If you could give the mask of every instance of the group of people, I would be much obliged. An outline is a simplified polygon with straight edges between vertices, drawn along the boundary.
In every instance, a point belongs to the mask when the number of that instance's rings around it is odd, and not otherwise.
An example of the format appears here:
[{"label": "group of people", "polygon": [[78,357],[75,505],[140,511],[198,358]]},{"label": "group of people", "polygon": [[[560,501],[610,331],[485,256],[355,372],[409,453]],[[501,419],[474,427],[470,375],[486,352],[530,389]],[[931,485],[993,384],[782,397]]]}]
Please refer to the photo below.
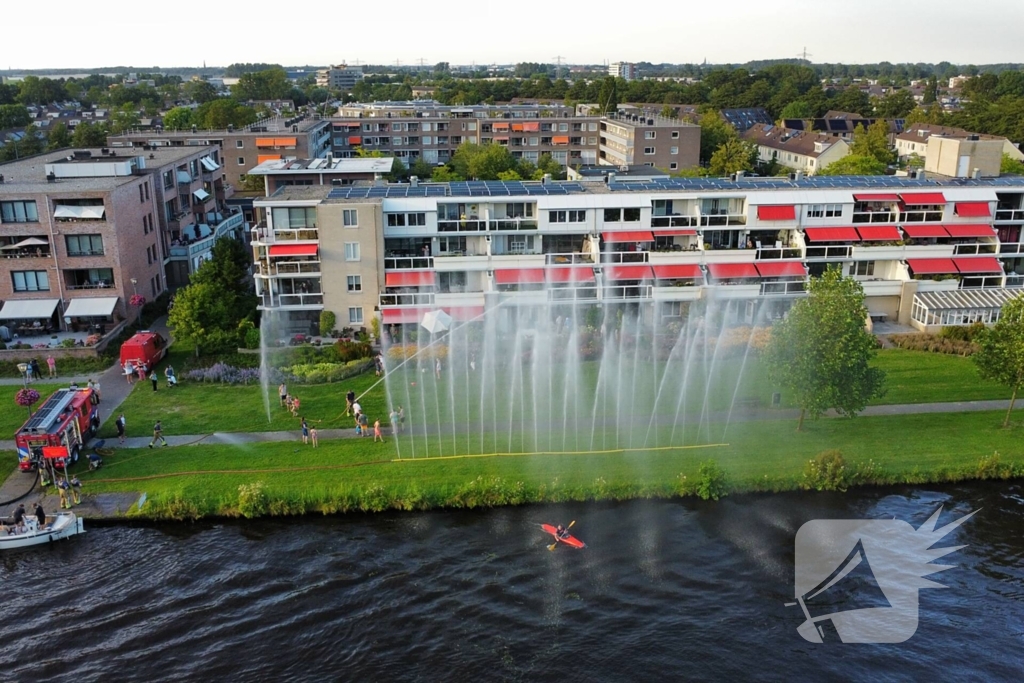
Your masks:
[{"label": "group of people", "polygon": [[278,388],[279,395],[281,406],[285,407],[290,412],[293,417],[299,417],[298,412],[301,406],[301,402],[298,397],[289,394],[285,383],[281,383]]},{"label": "group of people", "polygon": [[[26,533],[29,528],[28,524],[30,520],[26,512],[25,505],[22,503],[17,507],[12,516],[9,524],[0,523],[0,533],[6,533],[6,535],[17,535]],[[34,520],[31,521],[39,528],[45,528],[46,524],[46,517],[44,509],[40,503],[36,503],[33,512]]]},{"label": "group of people", "polygon": [[[149,369],[145,363],[134,364],[129,360],[124,363],[124,373],[130,385],[137,376],[138,382],[144,382],[148,378],[152,385],[152,389],[155,393],[158,389],[158,376],[155,369]],[[177,386],[176,374],[173,366],[169,365],[165,368],[164,373],[167,384],[167,388],[172,388]]]}]

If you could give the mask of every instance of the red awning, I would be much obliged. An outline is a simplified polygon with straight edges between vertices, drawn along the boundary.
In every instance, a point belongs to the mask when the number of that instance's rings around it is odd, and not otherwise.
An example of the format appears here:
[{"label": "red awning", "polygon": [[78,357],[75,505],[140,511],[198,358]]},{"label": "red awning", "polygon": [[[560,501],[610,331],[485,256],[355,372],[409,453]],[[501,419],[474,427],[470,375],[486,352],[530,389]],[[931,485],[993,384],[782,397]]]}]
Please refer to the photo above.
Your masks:
[{"label": "red awning", "polygon": [[762,277],[806,276],[807,272],[805,267],[800,261],[762,261],[755,264],[757,270]]},{"label": "red awning", "polygon": [[277,244],[269,247],[269,256],[273,257],[284,256],[316,256],[318,247],[318,244]]},{"label": "red awning", "polygon": [[674,265],[657,265],[653,266],[654,275],[656,279],[672,280],[673,279],[682,279],[701,278],[702,274],[698,265],[694,264],[678,264]]},{"label": "red awning", "polygon": [[991,226],[984,224],[972,224],[968,225],[945,225],[943,226],[950,236],[959,238],[978,237],[994,237],[996,233]]},{"label": "red awning", "polygon": [[901,227],[908,237],[915,238],[928,238],[935,237],[940,238],[949,237],[949,233],[940,225],[905,225]]},{"label": "red awning", "polygon": [[990,217],[991,215],[988,202],[956,202],[954,208],[955,214],[961,217]]},{"label": "red awning", "polygon": [[549,281],[553,283],[569,283],[592,282],[595,280],[594,274],[592,268],[588,267],[559,267],[546,270]]},{"label": "red awning", "polygon": [[691,228],[680,228],[676,229],[656,229],[652,231],[654,236],[692,236],[697,234],[696,230]]},{"label": "red awning", "polygon": [[931,205],[936,205],[945,204],[946,200],[943,193],[902,193],[899,195],[902,203],[908,206]]},{"label": "red awning", "polygon": [[956,258],[952,260],[961,273],[966,274],[978,274],[983,273],[1002,274],[1002,268],[1000,263],[995,257],[974,257],[970,258]]},{"label": "red awning", "polygon": [[381,311],[383,322],[387,324],[418,324],[422,319],[423,315],[432,309],[426,308],[418,308],[414,307],[402,308],[391,308],[383,307]]},{"label": "red awning", "polygon": [[817,242],[824,241],[841,241],[845,242],[860,241],[860,237],[855,228],[849,227],[832,227],[828,228],[805,228],[804,232],[809,240]]},{"label": "red awning", "polygon": [[484,314],[485,310],[485,306],[464,306],[460,307],[445,307],[443,310],[449,314],[454,320],[462,322],[472,320]]},{"label": "red awning", "polygon": [[952,259],[944,258],[934,258],[932,259],[908,259],[907,263],[916,275],[929,274],[956,274],[958,270]]},{"label": "red awning", "polygon": [[860,235],[861,239],[865,241],[900,241],[902,237],[898,229],[894,226],[873,226],[869,227],[858,227],[857,231]]},{"label": "red awning", "polygon": [[623,231],[619,232],[606,232],[601,234],[605,242],[612,243],[647,242],[654,242],[654,236],[652,232],[648,231]]},{"label": "red awning", "polygon": [[853,196],[855,201],[866,202],[892,202],[899,201],[899,195],[895,194],[854,194]]},{"label": "red awning", "polygon": [[759,220],[773,221],[782,220],[795,220],[795,205],[763,205],[757,207],[757,215]]},{"label": "red awning", "polygon": [[653,279],[653,272],[650,266],[646,265],[616,265],[607,267],[603,270],[606,279],[615,281],[622,280],[636,280]]},{"label": "red awning", "polygon": [[708,265],[708,269],[712,277],[716,279],[747,278],[756,278],[760,277],[757,269],[753,263],[713,263]]},{"label": "red awning", "polygon": [[507,285],[510,284],[542,284],[545,280],[545,272],[543,268],[527,268],[525,269],[502,269],[494,271],[494,278],[495,284]]},{"label": "red awning", "polygon": [[408,270],[406,271],[393,271],[385,273],[385,283],[386,287],[410,287],[433,286],[435,283],[435,273],[432,271],[416,271]]}]

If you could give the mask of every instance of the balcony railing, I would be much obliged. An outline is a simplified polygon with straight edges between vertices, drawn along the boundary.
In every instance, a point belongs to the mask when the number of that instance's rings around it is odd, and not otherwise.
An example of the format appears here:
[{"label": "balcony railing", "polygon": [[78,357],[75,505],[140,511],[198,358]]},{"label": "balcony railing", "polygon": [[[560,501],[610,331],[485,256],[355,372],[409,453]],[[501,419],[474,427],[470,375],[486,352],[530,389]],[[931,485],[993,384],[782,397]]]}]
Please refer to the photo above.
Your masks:
[{"label": "balcony railing", "polygon": [[545,253],[545,265],[561,265],[584,264],[593,264],[594,260],[593,255],[589,253],[576,252],[572,253]]},{"label": "balcony railing", "polygon": [[16,252],[8,250],[0,250],[0,258],[15,259],[52,258],[52,253],[48,246],[44,249],[41,247],[38,254],[33,250],[26,250],[22,252]]},{"label": "balcony railing", "polygon": [[654,228],[671,227],[698,227],[700,220],[699,216],[670,215],[668,216],[653,216],[651,219],[651,226]]},{"label": "balcony railing", "polygon": [[1005,287],[1010,288],[1024,288],[1024,275],[1007,275],[1005,279]]},{"label": "balcony railing", "polygon": [[788,247],[772,247],[768,248],[758,248],[755,260],[784,259],[795,259],[802,258],[801,249]]},{"label": "balcony railing", "polygon": [[1000,221],[1024,221],[1024,209],[997,209],[995,215],[995,220]]},{"label": "balcony railing", "polygon": [[438,220],[438,232],[479,232],[486,231],[486,221],[475,219],[470,220]]},{"label": "balcony railing", "polygon": [[602,252],[600,256],[602,263],[648,263],[648,252],[644,251],[638,251],[636,252]]},{"label": "balcony railing", "polygon": [[991,254],[997,253],[997,245],[993,242],[987,243],[976,243],[958,244],[954,245],[954,255],[968,255]]},{"label": "balcony railing", "polygon": [[384,262],[384,266],[385,270],[415,269],[432,269],[434,265],[432,257],[424,257],[385,257]]},{"label": "balcony railing", "polygon": [[512,231],[535,230],[539,229],[537,221],[532,219],[528,220],[512,219],[501,219],[489,221],[488,226],[488,231]]},{"label": "balcony railing", "polygon": [[700,215],[700,227],[733,226],[746,224],[746,215],[734,214],[729,215],[723,214],[718,215]]},{"label": "balcony railing", "polygon": [[999,247],[999,254],[1024,254],[1024,243],[1001,243]]},{"label": "balcony railing", "polygon": [[379,294],[379,306],[420,306],[433,305],[435,296],[433,292],[427,293]]},{"label": "balcony railing", "polygon": [[603,299],[628,299],[632,300],[641,299],[652,299],[653,285],[612,285],[603,288]]},{"label": "balcony railing", "polygon": [[995,288],[1002,288],[1004,277],[1001,275],[965,276],[960,280],[960,289]]},{"label": "balcony railing", "polygon": [[852,218],[852,222],[856,224],[863,223],[893,223],[897,222],[897,212],[877,211],[875,212],[854,212]]},{"label": "balcony railing", "polygon": [[110,289],[115,286],[112,284],[93,282],[89,282],[76,284],[71,282],[65,284],[67,290],[99,289]]},{"label": "balcony railing", "polygon": [[583,287],[573,286],[547,289],[549,301],[593,301],[598,299],[598,288],[591,283],[587,283],[587,286]]},{"label": "balcony railing", "polygon": [[794,295],[801,294],[806,292],[806,281],[767,281],[761,283],[761,287],[760,294],[765,296]]},{"label": "balcony railing", "polygon": [[289,306],[323,306],[323,293],[274,294],[264,293],[260,298],[260,305],[265,309]]},{"label": "balcony railing", "polygon": [[318,261],[296,262],[279,262],[275,261],[268,265],[264,263],[259,264],[260,274],[266,274],[270,276],[283,275],[291,275],[304,274],[317,275],[321,273],[322,269],[322,264]]},{"label": "balcony railing", "polygon": [[941,222],[943,215],[941,211],[911,211],[900,213],[898,223],[925,222]]},{"label": "balcony railing", "polygon": [[838,259],[849,259],[851,252],[851,246],[845,245],[841,246],[810,246],[806,248],[806,259],[823,259],[827,260]]}]

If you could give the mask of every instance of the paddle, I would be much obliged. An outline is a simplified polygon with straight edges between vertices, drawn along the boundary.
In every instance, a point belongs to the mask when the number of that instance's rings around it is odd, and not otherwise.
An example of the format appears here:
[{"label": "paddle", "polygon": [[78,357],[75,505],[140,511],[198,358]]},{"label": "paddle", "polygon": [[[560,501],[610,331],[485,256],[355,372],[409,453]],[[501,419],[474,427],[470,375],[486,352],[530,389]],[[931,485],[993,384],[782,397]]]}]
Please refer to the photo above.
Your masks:
[{"label": "paddle", "polygon": [[[553,551],[556,546],[557,546],[558,540],[556,536],[556,542],[548,546],[548,551]],[[575,520],[572,520],[569,525],[565,528],[565,532],[566,532],[575,524]]]}]

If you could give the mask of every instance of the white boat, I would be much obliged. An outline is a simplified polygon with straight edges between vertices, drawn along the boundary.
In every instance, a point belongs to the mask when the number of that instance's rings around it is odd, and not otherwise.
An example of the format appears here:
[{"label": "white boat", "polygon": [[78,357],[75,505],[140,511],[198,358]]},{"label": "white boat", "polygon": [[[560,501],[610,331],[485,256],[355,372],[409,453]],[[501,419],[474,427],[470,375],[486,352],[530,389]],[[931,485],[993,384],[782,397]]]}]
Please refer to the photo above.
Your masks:
[{"label": "white boat", "polygon": [[19,548],[48,543],[78,534],[84,533],[83,520],[70,511],[63,511],[53,515],[48,515],[46,519],[47,523],[40,527],[35,516],[26,515],[24,519],[24,530],[19,532],[17,528],[5,524],[0,530],[0,550]]}]

